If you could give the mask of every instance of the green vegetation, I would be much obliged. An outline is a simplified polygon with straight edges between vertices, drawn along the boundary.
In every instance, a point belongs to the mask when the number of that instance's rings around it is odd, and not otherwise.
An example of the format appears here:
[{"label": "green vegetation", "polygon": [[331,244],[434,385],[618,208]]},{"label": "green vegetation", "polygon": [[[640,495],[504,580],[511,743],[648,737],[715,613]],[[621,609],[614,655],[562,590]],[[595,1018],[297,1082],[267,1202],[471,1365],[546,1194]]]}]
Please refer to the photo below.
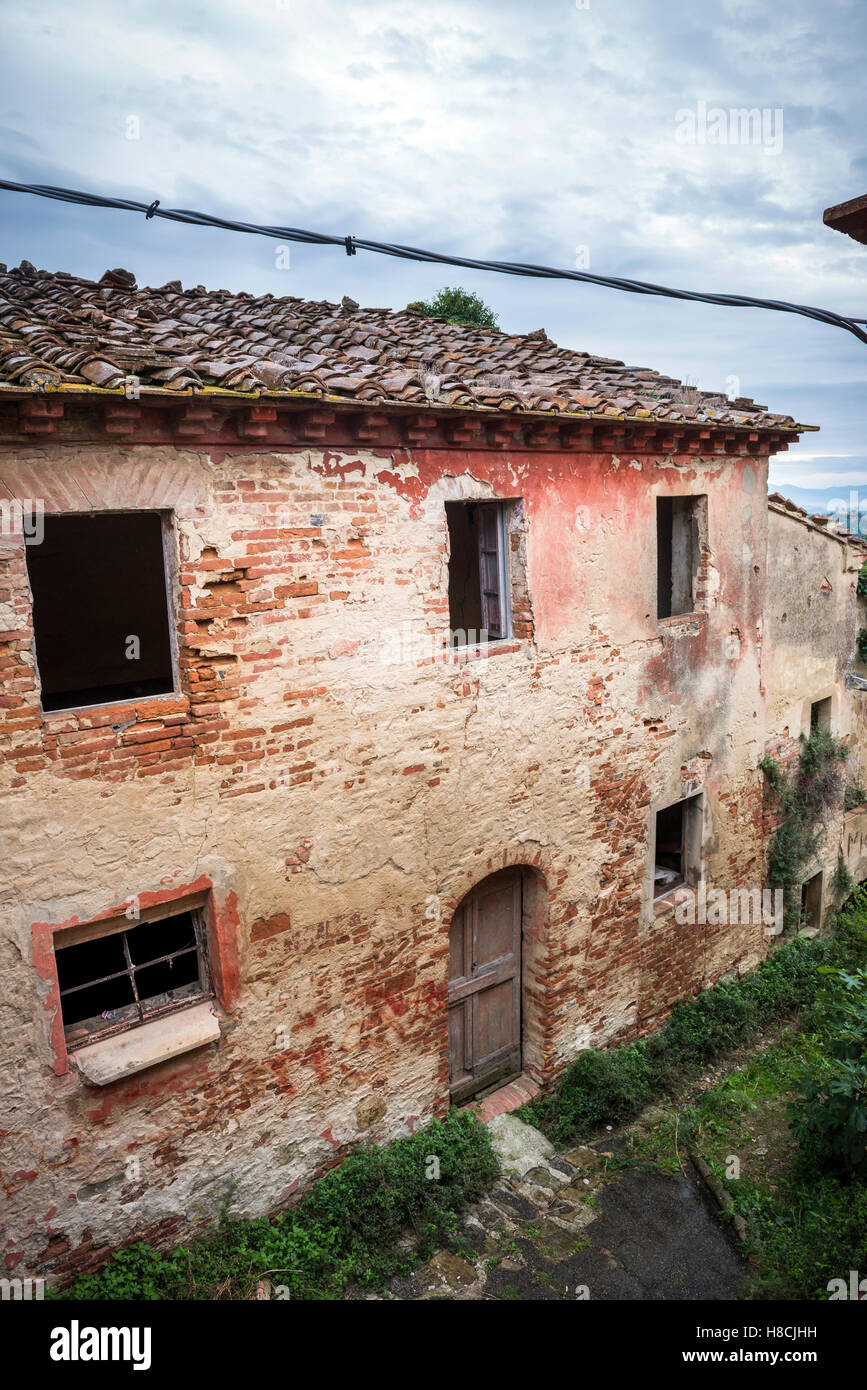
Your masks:
[{"label": "green vegetation", "polygon": [[837,904],[844,903],[855,887],[855,882],[845,862],[842,851],[838,851],[838,860],[833,881],[834,889],[834,899]]},{"label": "green vegetation", "polygon": [[799,1143],[803,1168],[828,1172],[840,1177],[867,1180],[867,970],[859,968],[852,970],[827,967],[824,971],[829,983],[817,1002],[815,1022],[823,1043],[821,1057],[799,1080],[799,1095],[790,1107],[792,1130]]},{"label": "green vegetation", "polygon": [[[680,1146],[699,1152],[725,1186],[746,1226],[746,1250],[755,1269],[744,1296],[763,1299],[827,1299],[829,1281],[867,1264],[867,1185],[832,1175],[807,1163],[787,1122],[795,1103],[791,1099],[801,1086],[805,1070],[822,1065],[822,1037],[811,1031],[800,1033],[784,1032],[777,1043],[703,1095],[693,1110],[680,1114]],[[732,1170],[733,1157],[741,1164],[738,1176]]]},{"label": "green vegetation", "polygon": [[[462,1249],[458,1236],[460,1211],[494,1183],[499,1170],[488,1131],[470,1113],[454,1109],[421,1132],[385,1146],[356,1149],[341,1166],[322,1178],[296,1208],[272,1219],[246,1220],[223,1213],[216,1228],[194,1243],[162,1253],[140,1242],[115,1253],[100,1273],[78,1277],[62,1297],[97,1300],[159,1300],[245,1299],[253,1297],[260,1278],[285,1287],[292,1299],[338,1299],[349,1285],[381,1290],[391,1276],[408,1272],[440,1246]],[[433,1175],[432,1157],[439,1161],[439,1177]]]},{"label": "green vegetation", "polygon": [[831,1279],[848,1279],[849,1269],[867,1270],[867,971],[867,886],[856,891],[838,915],[826,962],[818,967],[812,1001],[804,1004],[799,1032],[790,1025],[683,1110],[674,1106],[650,1115],[627,1136],[627,1162],[677,1172],[687,1151],[700,1153],[731,1195],[734,1212],[745,1221],[748,1253],[755,1270],[744,1296],[763,1299],[828,1299]]},{"label": "green vegetation", "polygon": [[787,930],[798,926],[801,907],[800,894],[805,872],[818,850],[829,811],[840,808],[843,797],[843,765],[849,753],[848,745],[827,731],[813,728],[808,737],[802,735],[800,756],[794,775],[787,779],[774,759],[767,757],[759,763],[777,800],[780,822],[770,844],[768,867],[771,886],[783,888],[785,905],[784,926]]},{"label": "green vegetation", "polygon": [[692,1075],[746,1039],[755,1030],[783,1018],[815,998],[820,982],[816,967],[827,961],[829,949],[825,942],[798,938],[776,950],[756,971],[737,980],[726,982],[678,1004],[662,1030],[636,1043],[605,1051],[585,1050],[566,1071],[554,1091],[524,1106],[519,1114],[543,1128],[555,1143],[580,1142],[603,1125],[630,1119],[652,1100],[664,1094],[676,1081]]},{"label": "green vegetation", "polygon": [[484,327],[499,332],[498,316],[478,296],[459,287],[444,287],[429,301],[416,301],[408,304],[406,309],[431,317],[443,318],[450,323]]},{"label": "green vegetation", "polygon": [[856,593],[858,598],[867,598],[867,560],[862,565],[859,573],[856,588]]}]

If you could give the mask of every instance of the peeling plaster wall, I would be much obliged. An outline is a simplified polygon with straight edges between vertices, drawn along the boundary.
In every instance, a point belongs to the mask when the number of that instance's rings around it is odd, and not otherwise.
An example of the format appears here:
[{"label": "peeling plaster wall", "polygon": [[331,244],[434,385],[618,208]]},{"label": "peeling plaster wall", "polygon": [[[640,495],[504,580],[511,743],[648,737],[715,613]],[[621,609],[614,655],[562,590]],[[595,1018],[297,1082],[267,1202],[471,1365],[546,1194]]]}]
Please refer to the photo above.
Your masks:
[{"label": "peeling plaster wall", "polygon": [[[447,991],[449,920],[462,895],[502,864],[531,864],[545,879],[548,913],[534,946],[535,1056],[545,1081],[584,1047],[647,1031],[682,997],[729,970],[753,967],[768,947],[760,925],[682,927],[652,909],[647,851],[656,807],[703,792],[706,877],[724,887],[762,883],[762,620],[768,543],[764,457],[623,457],[586,453],[450,450],[267,453],[145,447],[27,446],[0,454],[0,495],[45,499],[46,509],[157,507],[174,511],[174,592],[181,687],[175,698],[41,716],[23,545],[7,537],[0,555],[2,798],[2,1010],[4,1251],[7,1268],[61,1279],[101,1262],[110,1246],[139,1235],[166,1242],[214,1214],[235,1183],[234,1210],[261,1214],[286,1201],[364,1135],[385,1140],[422,1124],[448,1106]],[[56,1004],[35,943],[33,924],[86,920],[141,896],[203,879],[213,884],[233,988],[226,993],[221,1043],[99,1089],[58,1062]],[[436,659],[448,627],[446,499],[523,497],[522,535],[534,638],[465,664]],[[699,614],[660,622],[656,619],[656,501],[659,493],[708,495]],[[50,961],[50,925],[39,939]]]},{"label": "peeling plaster wall", "polygon": [[[848,740],[851,750],[845,771],[846,781],[867,783],[867,692],[847,682],[847,676],[865,677],[867,670],[857,658],[856,638],[865,618],[864,604],[856,598],[857,577],[866,552],[803,518],[771,505],[768,509],[768,593],[766,602],[764,679],[767,689],[767,750],[784,766],[797,760],[801,734],[809,734],[811,704],[831,698],[831,732]],[[867,863],[862,862],[861,817],[854,813],[830,817],[816,861],[807,873],[824,872],[823,917],[833,908],[833,879],[840,850],[856,882],[867,876]]]}]

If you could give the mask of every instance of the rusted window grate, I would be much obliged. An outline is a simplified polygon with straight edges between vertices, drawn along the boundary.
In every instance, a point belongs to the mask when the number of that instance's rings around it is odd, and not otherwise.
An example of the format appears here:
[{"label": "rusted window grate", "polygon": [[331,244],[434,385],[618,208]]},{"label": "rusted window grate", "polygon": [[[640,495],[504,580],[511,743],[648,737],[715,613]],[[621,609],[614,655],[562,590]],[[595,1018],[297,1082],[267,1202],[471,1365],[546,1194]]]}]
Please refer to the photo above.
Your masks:
[{"label": "rusted window grate", "polygon": [[68,1046],[89,1041],[97,1035],[121,1031],[162,1013],[168,1012],[210,993],[204,930],[198,911],[192,910],[168,917],[109,930],[103,935],[67,946],[56,945],[56,957],[62,1017]]}]

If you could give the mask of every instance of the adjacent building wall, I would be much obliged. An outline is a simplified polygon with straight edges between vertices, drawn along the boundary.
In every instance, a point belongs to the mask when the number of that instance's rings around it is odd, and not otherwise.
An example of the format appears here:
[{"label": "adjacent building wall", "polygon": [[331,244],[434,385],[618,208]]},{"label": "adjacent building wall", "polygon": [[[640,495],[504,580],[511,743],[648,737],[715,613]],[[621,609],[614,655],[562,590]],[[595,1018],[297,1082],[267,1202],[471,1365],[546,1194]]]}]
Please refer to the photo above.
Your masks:
[{"label": "adjacent building wall", "polygon": [[[789,773],[798,761],[801,735],[809,735],[812,704],[831,699],[830,732],[848,741],[851,751],[844,770],[847,782],[865,784],[867,690],[859,686],[866,672],[857,655],[856,640],[865,616],[864,603],[856,598],[857,577],[865,554],[863,546],[810,521],[806,516],[771,502],[768,508],[768,588],[765,612],[765,650],[763,672],[767,695],[767,749]],[[867,876],[867,857],[863,852],[861,831],[864,812],[830,815],[815,862],[805,870],[805,879],[822,872],[822,921],[835,906],[834,880],[840,853],[856,882]]]}]

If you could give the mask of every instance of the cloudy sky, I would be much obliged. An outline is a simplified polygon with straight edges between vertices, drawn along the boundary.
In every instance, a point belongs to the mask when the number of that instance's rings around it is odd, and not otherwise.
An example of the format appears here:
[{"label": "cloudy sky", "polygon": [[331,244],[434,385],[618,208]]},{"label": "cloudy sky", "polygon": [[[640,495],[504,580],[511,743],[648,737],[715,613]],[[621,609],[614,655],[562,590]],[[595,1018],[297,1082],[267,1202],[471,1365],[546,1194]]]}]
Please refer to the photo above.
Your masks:
[{"label": "cloudy sky", "polygon": [[[734,292],[807,303],[867,318],[867,248],[822,226],[823,208],[867,192],[867,6],[860,0],[595,0],[362,0],[141,1],[133,5],[45,0],[35,9],[7,7],[0,88],[1,174],[12,180],[55,184],[252,220],[401,242],[458,254],[546,263],[695,289]],[[455,282],[480,293],[510,332],[543,328],[559,343],[689,378],[707,390],[729,389],[822,429],[775,462],[772,479],[811,487],[867,485],[867,347],[840,330],[782,314],[649,299],[578,284],[531,282],[294,245],[286,267],[273,241],[0,193],[0,259],[97,277],[110,265],[134,270],[140,284],[184,283],[338,300],[345,292],[366,305],[399,307]],[[764,133],[751,142],[728,113],[742,107],[766,112]]]}]

